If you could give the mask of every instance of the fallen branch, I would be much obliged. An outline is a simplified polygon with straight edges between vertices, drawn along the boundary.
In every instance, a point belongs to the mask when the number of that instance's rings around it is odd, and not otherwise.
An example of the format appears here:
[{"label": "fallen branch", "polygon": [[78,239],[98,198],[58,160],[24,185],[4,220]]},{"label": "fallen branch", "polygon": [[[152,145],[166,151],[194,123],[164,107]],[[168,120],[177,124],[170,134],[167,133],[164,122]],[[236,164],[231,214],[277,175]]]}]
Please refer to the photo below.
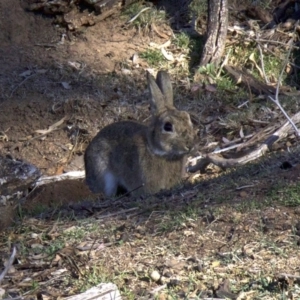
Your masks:
[{"label": "fallen branch", "polygon": [[224,68],[230,76],[234,79],[237,84],[241,83],[245,88],[250,88],[252,93],[259,95],[263,94],[268,95],[272,95],[276,93],[276,89],[272,86],[263,83],[259,81],[252,75],[244,70],[241,69],[237,67],[233,66],[226,65]]},{"label": "fallen branch", "polygon": [[40,186],[54,182],[66,180],[70,180],[81,179],[85,177],[85,171],[73,171],[59,175],[51,176],[43,176],[38,179],[34,185],[35,188]]},{"label": "fallen branch", "polygon": [[293,128],[297,136],[300,137],[300,131],[297,127],[293,121],[288,115],[282,106],[279,100],[279,89],[283,74],[288,63],[288,61],[292,48],[295,31],[299,22],[298,20],[296,23],[296,25],[293,34],[293,36],[288,43],[289,47],[288,53],[283,66],[278,80],[276,89],[275,98],[271,97],[273,96],[268,95],[268,98],[277,105],[286,118]]},{"label": "fallen branch", "polygon": [[[207,155],[202,156],[200,160],[196,165],[188,167],[188,172],[194,173],[200,170],[200,172],[204,172],[206,167],[211,163],[212,163],[224,169],[241,165],[243,165],[262,156],[268,152],[274,143],[279,141],[286,137],[288,134],[292,133],[294,128],[288,120],[284,125],[283,125],[264,141],[258,148],[244,156],[239,158],[234,158],[226,159],[219,156],[215,153],[205,154]],[[296,124],[300,122],[300,111],[291,118],[292,122]]]}]

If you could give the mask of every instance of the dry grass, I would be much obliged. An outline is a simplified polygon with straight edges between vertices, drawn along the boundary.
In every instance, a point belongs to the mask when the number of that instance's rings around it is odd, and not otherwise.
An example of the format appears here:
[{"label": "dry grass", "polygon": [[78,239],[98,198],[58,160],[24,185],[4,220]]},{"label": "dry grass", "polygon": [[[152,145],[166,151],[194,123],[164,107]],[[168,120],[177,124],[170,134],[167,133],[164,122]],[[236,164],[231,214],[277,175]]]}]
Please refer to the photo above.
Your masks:
[{"label": "dry grass", "polygon": [[[298,169],[280,170],[279,166],[283,159],[273,158],[258,164],[226,174],[214,179],[203,181],[192,187],[139,199],[124,198],[119,200],[79,205],[59,210],[56,214],[48,213],[42,218],[25,218],[11,231],[1,235],[1,254],[8,256],[11,243],[18,246],[18,262],[14,264],[14,269],[23,271],[9,273],[3,284],[8,293],[12,292],[31,295],[39,294],[48,295],[66,295],[80,292],[101,282],[114,282],[121,291],[124,299],[152,299],[151,291],[159,290],[156,296],[160,299],[201,299],[207,297],[228,297],[232,299],[278,299],[292,294],[294,298],[300,297],[298,261],[299,257],[298,208],[300,187],[298,183]],[[300,160],[299,151],[286,159],[295,162]],[[152,280],[151,275],[154,270],[161,276],[159,280]],[[85,209],[94,212],[92,216],[86,219]]]}]

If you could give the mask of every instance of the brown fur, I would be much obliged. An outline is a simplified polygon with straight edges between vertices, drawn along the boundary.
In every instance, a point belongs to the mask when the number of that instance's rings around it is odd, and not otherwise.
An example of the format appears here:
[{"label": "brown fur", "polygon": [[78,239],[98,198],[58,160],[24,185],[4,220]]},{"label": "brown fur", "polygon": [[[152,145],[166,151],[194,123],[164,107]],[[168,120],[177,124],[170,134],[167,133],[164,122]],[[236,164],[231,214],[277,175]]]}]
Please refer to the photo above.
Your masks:
[{"label": "brown fur", "polygon": [[130,121],[126,121],[114,123],[102,129],[91,142],[86,151],[85,156],[86,181],[91,190],[96,193],[103,192],[107,196],[114,196],[117,192],[118,186],[135,195],[140,195],[146,193],[155,193],[162,189],[169,189],[180,183],[185,162],[185,155],[193,148],[195,134],[188,113],[183,111],[178,111],[173,105],[173,95],[171,83],[168,75],[165,71],[160,71],[155,82],[151,75],[148,73],[148,82],[150,93],[150,99],[152,115],[152,120],[149,127],[139,123]]}]

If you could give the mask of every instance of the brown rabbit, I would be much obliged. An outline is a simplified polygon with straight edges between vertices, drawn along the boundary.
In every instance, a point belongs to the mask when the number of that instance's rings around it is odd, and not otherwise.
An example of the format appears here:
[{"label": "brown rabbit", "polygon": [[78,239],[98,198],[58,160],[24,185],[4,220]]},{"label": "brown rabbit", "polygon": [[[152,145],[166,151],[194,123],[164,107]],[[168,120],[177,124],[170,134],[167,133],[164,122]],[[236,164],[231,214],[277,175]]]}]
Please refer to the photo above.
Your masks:
[{"label": "brown rabbit", "polygon": [[95,137],[87,148],[85,154],[86,183],[93,193],[103,192],[108,197],[116,195],[119,190],[129,192],[133,195],[140,195],[146,193],[155,193],[163,189],[169,189],[180,183],[185,164],[185,157],[193,147],[194,143],[195,133],[189,114],[184,111],[177,110],[173,105],[173,92],[169,74],[164,71],[159,71],[156,80],[147,72],[147,79],[149,88],[152,119],[149,126],[131,121],[123,121],[111,124],[103,128]]}]

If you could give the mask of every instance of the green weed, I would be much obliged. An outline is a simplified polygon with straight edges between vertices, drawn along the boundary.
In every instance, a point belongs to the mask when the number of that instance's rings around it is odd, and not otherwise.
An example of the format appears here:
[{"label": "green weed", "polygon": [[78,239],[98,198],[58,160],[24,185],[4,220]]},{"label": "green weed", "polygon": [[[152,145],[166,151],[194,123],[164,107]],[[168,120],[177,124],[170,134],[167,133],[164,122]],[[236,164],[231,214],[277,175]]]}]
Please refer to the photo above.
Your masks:
[{"label": "green weed", "polygon": [[153,67],[158,67],[162,65],[165,60],[164,56],[163,55],[159,50],[155,49],[148,49],[145,51],[140,53],[140,57],[145,60],[146,60],[149,65]]}]

